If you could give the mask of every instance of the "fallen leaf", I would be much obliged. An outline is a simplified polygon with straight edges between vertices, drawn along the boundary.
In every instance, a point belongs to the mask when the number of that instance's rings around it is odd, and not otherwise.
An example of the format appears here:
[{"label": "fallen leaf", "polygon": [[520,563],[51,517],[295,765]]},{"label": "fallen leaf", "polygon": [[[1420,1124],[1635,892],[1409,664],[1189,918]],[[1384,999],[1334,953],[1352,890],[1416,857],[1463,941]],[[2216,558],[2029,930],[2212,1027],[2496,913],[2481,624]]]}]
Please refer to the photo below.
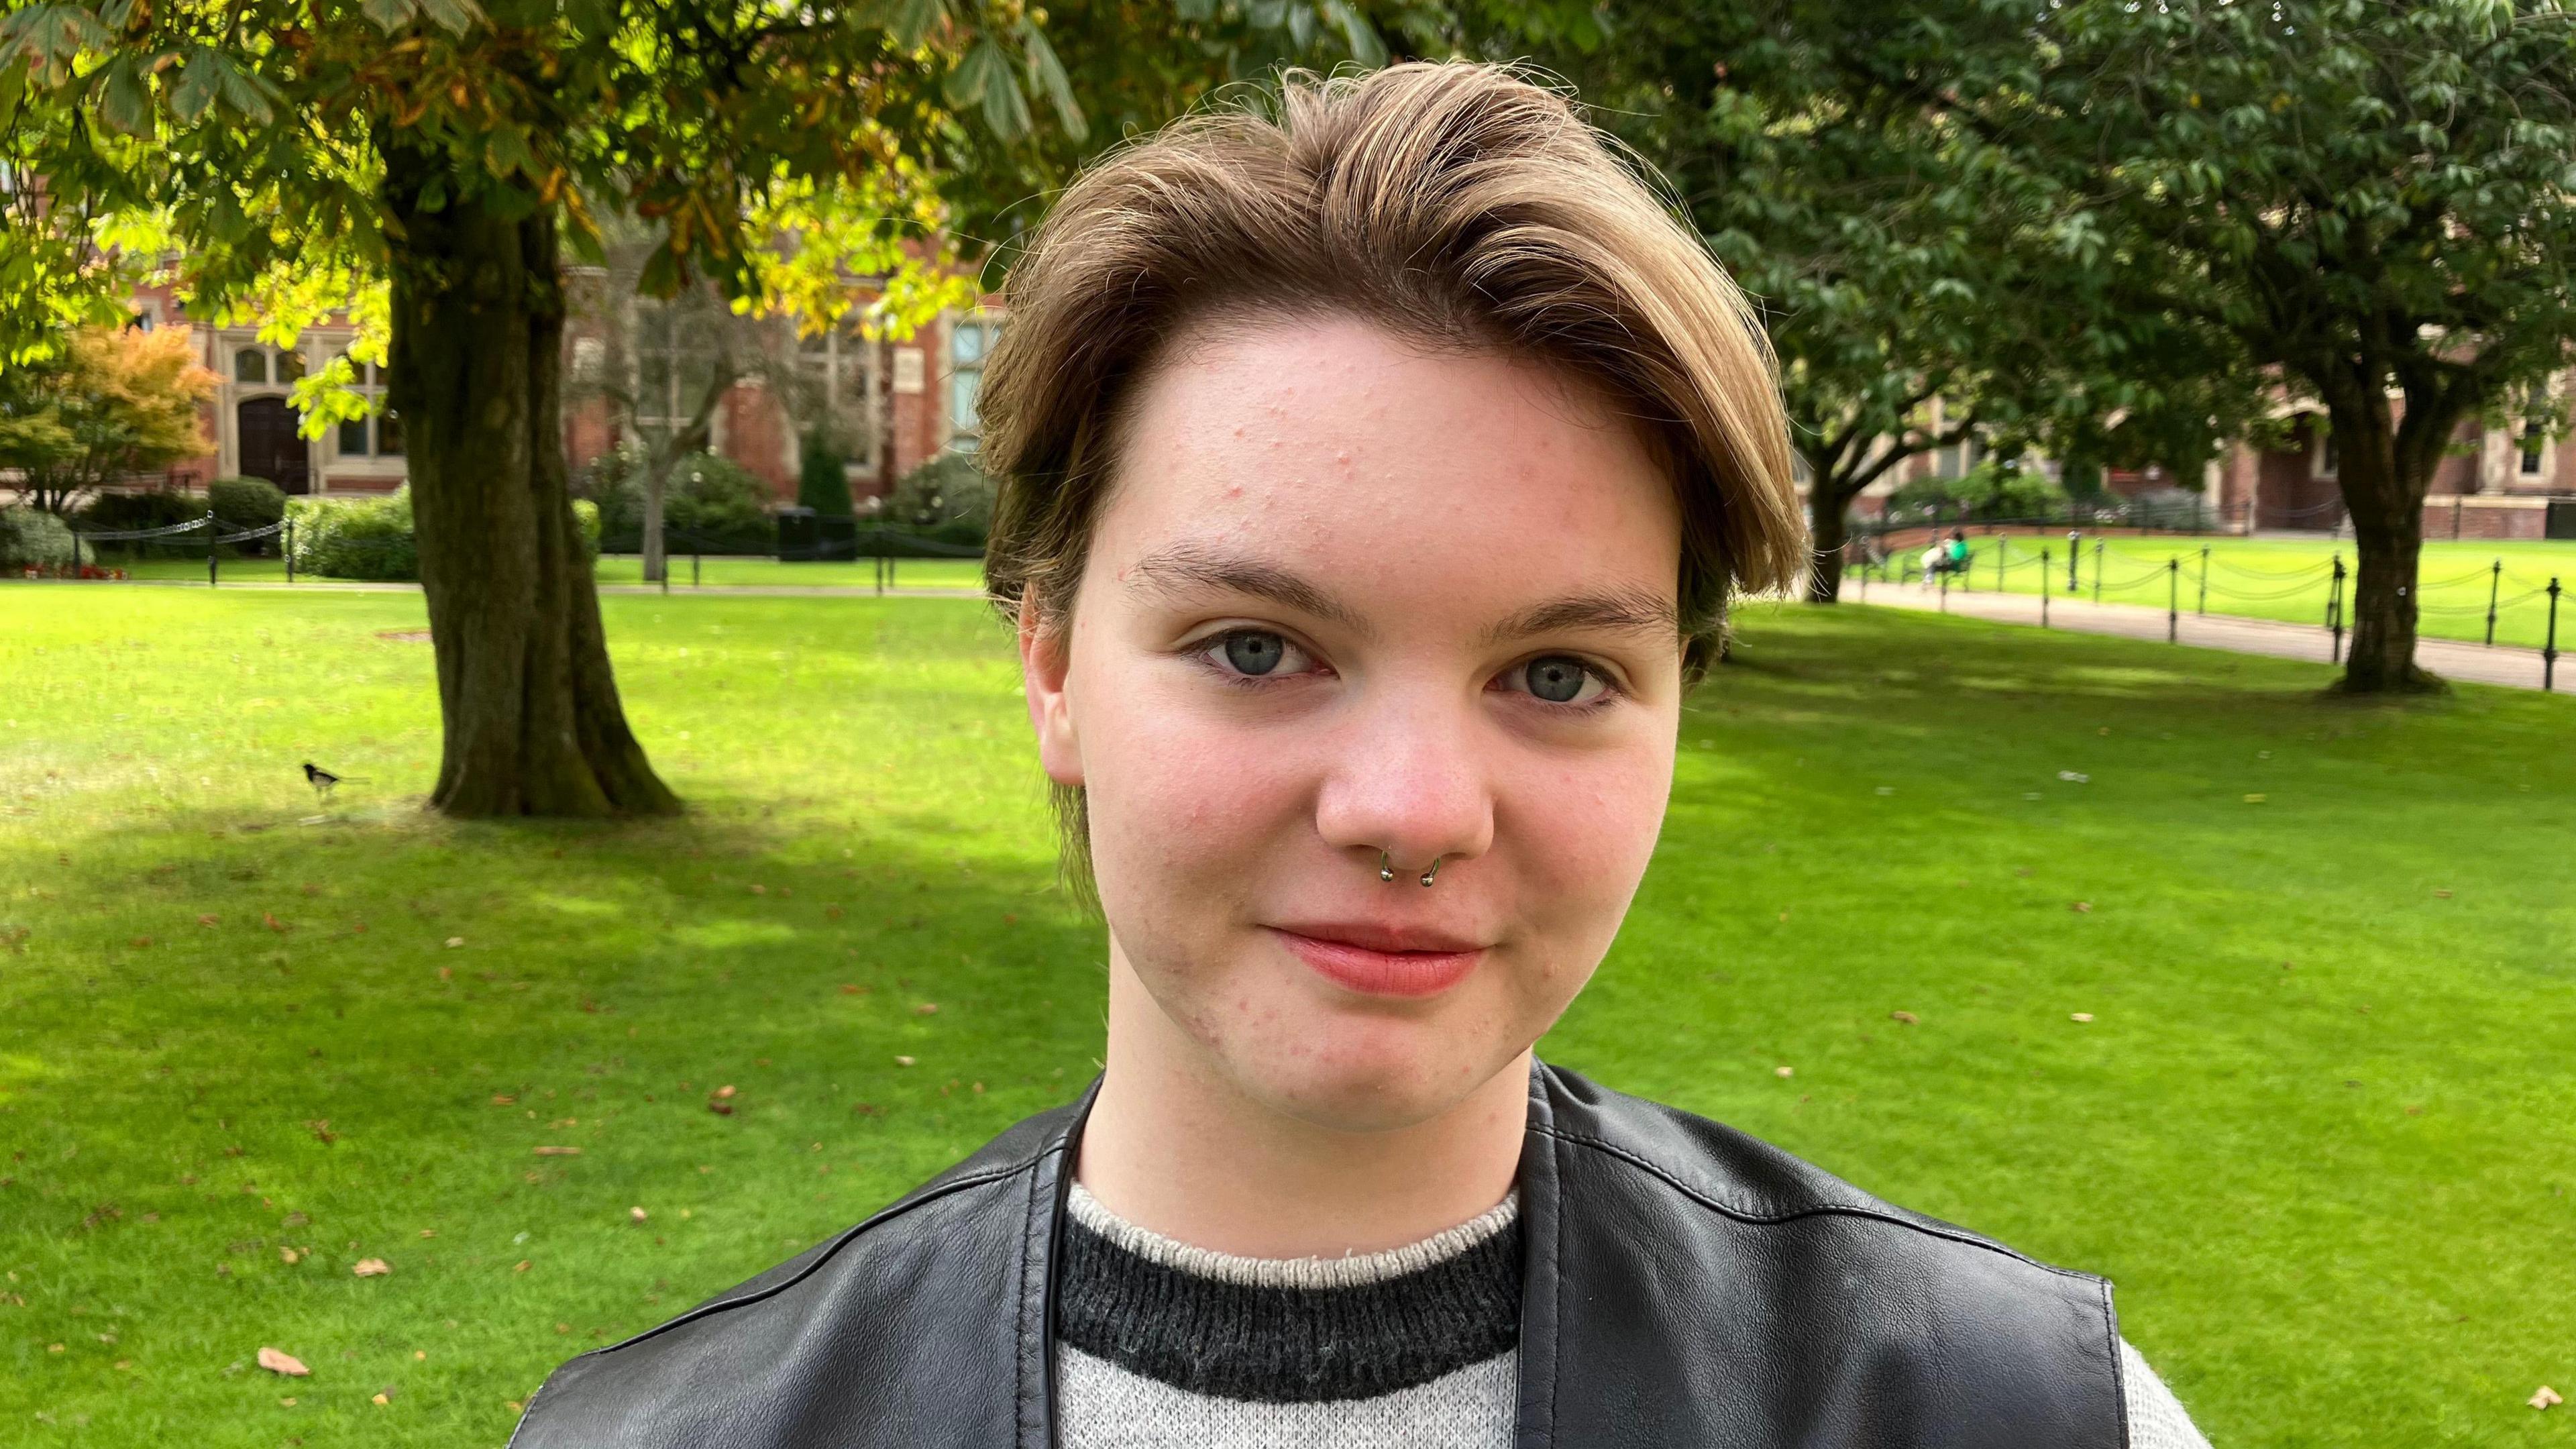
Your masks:
[{"label": "fallen leaf", "polygon": [[936,1014],[940,1007],[934,1002],[924,1002],[919,1004],[914,1008],[915,1014],[924,1016]]},{"label": "fallen leaf", "polygon": [[733,1114],[734,1109],[731,1103],[720,1100],[711,1100],[708,1104],[709,1110],[715,1114],[729,1116]]},{"label": "fallen leaf", "polygon": [[568,1334],[572,1331],[569,1323],[559,1322],[555,1326],[555,1331],[560,1335]]},{"label": "fallen leaf", "polygon": [[298,1263],[300,1254],[292,1247],[282,1245],[279,1250],[282,1261],[290,1265]]},{"label": "fallen leaf", "polygon": [[381,1258],[368,1258],[359,1261],[353,1268],[353,1274],[360,1277],[387,1276],[392,1270],[389,1264]]},{"label": "fallen leaf", "polygon": [[2564,1402],[2562,1397],[2547,1384],[2540,1386],[2534,1395],[2527,1401],[2528,1405],[2536,1410],[2544,1410]]},{"label": "fallen leaf", "polygon": [[916,1063],[916,1059],[909,1055],[897,1055],[894,1059],[896,1064],[900,1067],[913,1067]]},{"label": "fallen leaf", "polygon": [[452,968],[442,966],[439,970],[439,979],[443,981],[447,981],[452,979]]},{"label": "fallen leaf", "polygon": [[318,1119],[305,1123],[316,1139],[326,1145],[335,1141],[339,1135],[330,1129],[327,1119]]},{"label": "fallen leaf", "polygon": [[272,913],[264,912],[262,917],[264,926],[273,931],[283,933],[289,928]]},{"label": "fallen leaf", "polygon": [[2071,902],[2070,909],[2077,913],[2089,913],[2093,908],[2090,902]]},{"label": "fallen leaf", "polygon": [[2068,770],[2060,770],[2056,777],[2063,782],[2076,783],[2089,783],[2090,777],[2088,773]]},{"label": "fallen leaf", "polygon": [[767,891],[766,885],[755,883],[749,887],[751,893],[757,895],[765,895]]},{"label": "fallen leaf", "polygon": [[837,920],[842,918],[844,914],[843,907],[836,905],[827,905],[825,913],[827,918]]},{"label": "fallen leaf", "polygon": [[512,1271],[517,1272],[524,1272],[528,1270],[531,1265],[529,1260],[522,1260],[515,1264]]},{"label": "fallen leaf", "polygon": [[646,1209],[639,1205],[630,1208],[630,1219],[635,1223],[641,1224],[648,1220],[648,1215]]},{"label": "fallen leaf", "polygon": [[2265,803],[2267,798],[2266,793],[2246,793],[2243,798],[2245,803]]},{"label": "fallen leaf", "polygon": [[494,1094],[491,1099],[492,1105],[515,1105],[515,1097],[508,1094]]},{"label": "fallen leaf", "polygon": [[212,928],[219,925],[220,918],[217,914],[199,914],[196,921],[203,927]]},{"label": "fallen leaf", "polygon": [[380,1406],[384,1406],[389,1404],[389,1398],[386,1393],[380,1392],[372,1396],[372,1402]]},{"label": "fallen leaf", "polygon": [[290,1408],[295,1407],[297,1403],[297,1398],[290,1396],[280,1397],[278,1401],[281,1406]]},{"label": "fallen leaf", "polygon": [[718,1099],[729,1099],[735,1095],[736,1091],[735,1085],[727,1084],[717,1088],[714,1094]]},{"label": "fallen leaf", "polygon": [[1788,1078],[1794,1076],[1794,1067],[1784,1065],[1775,1068],[1775,1075],[1781,1078]]},{"label": "fallen leaf", "polygon": [[548,1156],[565,1156],[580,1155],[582,1149],[576,1146],[541,1145],[533,1149],[535,1155]]},{"label": "fallen leaf", "polygon": [[139,948],[148,947],[153,944],[153,938],[147,935],[131,937],[130,945]]},{"label": "fallen leaf", "polygon": [[2086,1012],[2075,1012],[2070,1014],[2070,1020],[2078,1024],[2091,1023],[2094,1019],[2093,1014]]},{"label": "fallen leaf", "polygon": [[436,1229],[423,1229],[419,1231],[419,1237],[426,1239],[434,1238],[436,1235]]},{"label": "fallen leaf", "polygon": [[1890,1013],[1891,1019],[1906,1025],[1912,1025],[1919,1024],[1919,1018],[1915,1013],[1904,1010],[1895,1010]]},{"label": "fallen leaf", "polygon": [[444,943],[447,948],[461,948],[464,944],[464,937],[448,937]]},{"label": "fallen leaf", "polygon": [[284,1376],[307,1376],[310,1372],[306,1365],[292,1355],[268,1346],[262,1346],[257,1351],[256,1362],[258,1366]]},{"label": "fallen leaf", "polygon": [[840,986],[840,993],[854,995],[863,994],[869,989],[859,985],[845,983]]},{"label": "fallen leaf", "polygon": [[2452,898],[2453,892],[2448,889],[2436,889],[2433,893],[2436,898],[2447,899]]}]

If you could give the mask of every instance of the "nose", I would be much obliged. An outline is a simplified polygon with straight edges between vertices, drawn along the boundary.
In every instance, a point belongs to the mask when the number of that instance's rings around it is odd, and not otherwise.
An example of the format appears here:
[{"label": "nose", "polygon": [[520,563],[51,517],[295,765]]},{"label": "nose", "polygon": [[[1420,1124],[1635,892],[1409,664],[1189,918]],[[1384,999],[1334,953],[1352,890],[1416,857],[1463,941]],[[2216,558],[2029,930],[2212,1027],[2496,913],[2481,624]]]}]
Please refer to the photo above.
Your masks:
[{"label": "nose", "polygon": [[1432,690],[1388,693],[1333,732],[1324,784],[1318,795],[1317,830],[1327,844],[1376,872],[1382,852],[1399,880],[1417,877],[1436,863],[1449,865],[1484,854],[1493,845],[1494,811],[1486,761],[1479,755],[1476,722],[1465,704],[1437,699]]}]

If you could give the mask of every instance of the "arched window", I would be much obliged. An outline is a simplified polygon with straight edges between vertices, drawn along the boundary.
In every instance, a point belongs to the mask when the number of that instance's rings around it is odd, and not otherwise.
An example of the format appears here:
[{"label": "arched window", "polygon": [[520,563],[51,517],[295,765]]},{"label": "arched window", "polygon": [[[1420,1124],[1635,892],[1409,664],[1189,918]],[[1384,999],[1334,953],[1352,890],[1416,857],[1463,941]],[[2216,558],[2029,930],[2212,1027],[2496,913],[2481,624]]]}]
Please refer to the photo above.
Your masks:
[{"label": "arched window", "polygon": [[234,357],[234,375],[237,383],[252,384],[265,384],[270,380],[266,349],[255,346],[238,349]]}]

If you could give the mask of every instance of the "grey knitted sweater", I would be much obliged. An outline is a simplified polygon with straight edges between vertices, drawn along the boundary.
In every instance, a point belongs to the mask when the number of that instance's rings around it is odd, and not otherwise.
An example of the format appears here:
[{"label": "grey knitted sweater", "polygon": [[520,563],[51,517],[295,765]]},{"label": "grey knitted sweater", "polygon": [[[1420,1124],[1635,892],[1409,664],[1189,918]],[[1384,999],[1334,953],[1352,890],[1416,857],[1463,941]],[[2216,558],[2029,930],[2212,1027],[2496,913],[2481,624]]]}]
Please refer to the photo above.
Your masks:
[{"label": "grey knitted sweater", "polygon": [[[1397,1250],[1335,1259],[1253,1259],[1197,1249],[1122,1221],[1075,1183],[1060,1268],[1055,1345],[1063,1449],[1508,1449],[1514,1434],[1520,1254],[1516,1195],[1466,1224]],[[2186,1412],[2132,1348],[2122,1341],[2131,1449],[2209,1449]]]}]

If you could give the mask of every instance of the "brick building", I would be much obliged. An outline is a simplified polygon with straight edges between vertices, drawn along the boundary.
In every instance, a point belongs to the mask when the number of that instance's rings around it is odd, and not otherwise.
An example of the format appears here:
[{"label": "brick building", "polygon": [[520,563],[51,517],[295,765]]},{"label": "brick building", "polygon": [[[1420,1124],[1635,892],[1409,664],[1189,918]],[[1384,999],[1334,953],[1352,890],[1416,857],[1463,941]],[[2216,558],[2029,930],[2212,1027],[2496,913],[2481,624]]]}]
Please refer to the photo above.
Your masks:
[{"label": "brick building", "polygon": [[[132,306],[143,328],[187,327],[201,362],[221,380],[203,415],[212,450],[168,469],[166,483],[199,489],[211,478],[235,475],[265,477],[293,496],[389,493],[407,477],[399,419],[382,415],[341,424],[316,441],[302,438],[288,398],[292,383],[345,350],[354,332],[345,317],[336,316],[283,349],[261,342],[254,327],[220,327],[190,318],[165,287],[138,290]],[[983,362],[1003,323],[990,305],[942,316],[908,340],[869,339],[860,330],[856,312],[825,336],[797,340],[782,320],[777,345],[792,349],[808,397],[830,412],[837,431],[861,442],[846,470],[862,509],[911,469],[943,451],[973,449]],[[756,379],[733,386],[716,411],[710,447],[768,482],[779,503],[793,503],[800,464],[800,424],[786,401]],[[567,406],[566,447],[576,470],[616,445],[619,427],[606,402],[594,399]],[[680,412],[679,369],[655,354],[648,328],[637,340],[638,366],[648,378],[668,379],[667,408]],[[597,359],[600,343],[575,329],[567,338],[568,370]],[[383,384],[374,367],[360,364],[358,386],[373,395]]]}]

